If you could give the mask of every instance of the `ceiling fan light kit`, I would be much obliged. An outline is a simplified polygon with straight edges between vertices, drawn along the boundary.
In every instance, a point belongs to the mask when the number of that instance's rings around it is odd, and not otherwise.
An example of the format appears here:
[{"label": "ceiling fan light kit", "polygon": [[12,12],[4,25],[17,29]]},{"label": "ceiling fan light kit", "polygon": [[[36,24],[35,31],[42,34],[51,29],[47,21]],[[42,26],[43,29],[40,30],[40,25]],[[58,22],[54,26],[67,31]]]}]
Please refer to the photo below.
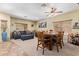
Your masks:
[{"label": "ceiling fan light kit", "polygon": [[59,10],[55,7],[52,7],[52,6],[45,3],[44,2],[41,6],[42,8],[43,6],[45,10],[46,7],[47,11],[45,12],[43,12],[47,14],[47,16],[53,14],[54,16],[54,13],[63,13],[63,11],[56,11]]}]

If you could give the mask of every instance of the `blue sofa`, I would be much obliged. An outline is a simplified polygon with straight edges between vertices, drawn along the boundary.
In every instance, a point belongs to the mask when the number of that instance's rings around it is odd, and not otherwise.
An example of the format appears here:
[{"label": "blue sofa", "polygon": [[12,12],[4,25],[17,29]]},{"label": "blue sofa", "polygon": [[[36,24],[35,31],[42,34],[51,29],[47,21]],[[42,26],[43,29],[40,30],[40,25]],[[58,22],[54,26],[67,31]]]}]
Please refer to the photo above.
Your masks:
[{"label": "blue sofa", "polygon": [[24,40],[33,39],[34,37],[34,32],[26,31],[14,31],[12,34],[12,38],[15,39],[20,39],[24,41]]}]

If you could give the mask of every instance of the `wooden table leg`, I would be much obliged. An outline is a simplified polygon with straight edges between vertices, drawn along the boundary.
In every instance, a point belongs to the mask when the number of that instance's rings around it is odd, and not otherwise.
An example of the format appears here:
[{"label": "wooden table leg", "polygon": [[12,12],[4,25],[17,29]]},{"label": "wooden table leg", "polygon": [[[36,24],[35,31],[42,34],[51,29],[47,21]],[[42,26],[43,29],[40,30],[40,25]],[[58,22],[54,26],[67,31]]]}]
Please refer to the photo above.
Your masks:
[{"label": "wooden table leg", "polygon": [[50,38],[49,49],[50,50],[52,50],[52,38]]}]

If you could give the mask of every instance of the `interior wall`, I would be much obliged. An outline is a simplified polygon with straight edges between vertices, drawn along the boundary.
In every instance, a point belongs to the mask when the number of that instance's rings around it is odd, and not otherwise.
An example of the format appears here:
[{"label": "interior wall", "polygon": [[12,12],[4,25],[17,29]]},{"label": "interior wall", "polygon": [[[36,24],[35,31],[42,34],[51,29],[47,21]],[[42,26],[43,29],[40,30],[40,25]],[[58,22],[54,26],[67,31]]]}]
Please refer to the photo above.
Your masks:
[{"label": "interior wall", "polygon": [[72,32],[75,33],[79,33],[79,29],[74,29],[73,27],[76,21],[77,22],[79,23],[79,18],[74,18],[72,22]]},{"label": "interior wall", "polygon": [[7,29],[6,30],[8,34],[8,39],[10,39],[10,20],[11,20],[9,15],[8,15],[4,13],[0,13],[0,41],[2,41],[2,37],[1,36],[2,32],[1,27],[1,20],[6,20],[7,22]]},{"label": "interior wall", "polygon": [[66,33],[71,33],[72,31],[72,20],[66,20],[68,21],[63,21],[53,22],[54,27],[55,31],[61,31],[61,30],[65,32]]},{"label": "interior wall", "polygon": [[16,30],[20,31],[24,31],[24,24],[19,23],[21,24],[16,23]]},{"label": "interior wall", "polygon": [[[73,29],[73,25],[76,20],[77,22],[77,17],[79,20],[79,10],[74,10],[76,11],[73,11],[66,13],[56,16],[54,16],[50,18],[43,20],[38,21],[37,23],[37,30],[47,30],[54,29],[53,24],[53,22],[64,21],[68,20],[72,20],[72,24],[71,25],[72,31],[73,33],[78,32],[79,32],[79,29]],[[47,28],[39,28],[38,26],[40,25],[38,24],[42,22],[47,22]]]},{"label": "interior wall", "polygon": [[[12,18],[11,21],[11,30],[12,28],[11,32],[14,32],[12,31],[16,30],[16,24],[21,24],[17,26],[19,26],[18,29],[19,27],[21,31],[22,24],[27,24],[27,30],[28,30],[32,31],[36,29],[35,24],[35,22],[33,21],[29,21],[20,19]],[[32,25],[33,25],[33,26],[32,27]],[[22,28],[22,30],[23,30],[23,29]]]}]

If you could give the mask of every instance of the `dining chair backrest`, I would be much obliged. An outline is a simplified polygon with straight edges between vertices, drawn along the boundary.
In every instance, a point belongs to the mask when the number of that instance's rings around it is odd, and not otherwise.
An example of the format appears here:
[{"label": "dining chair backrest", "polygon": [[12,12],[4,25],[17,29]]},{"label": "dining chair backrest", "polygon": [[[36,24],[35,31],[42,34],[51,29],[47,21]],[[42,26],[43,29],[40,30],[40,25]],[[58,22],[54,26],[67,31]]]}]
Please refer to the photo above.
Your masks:
[{"label": "dining chair backrest", "polygon": [[38,51],[38,47],[42,48],[43,50],[43,56],[44,54],[44,50],[45,48],[49,48],[50,50],[50,41],[47,39],[50,39],[46,37],[49,37],[51,35],[47,36],[49,35],[47,34],[43,31],[41,32],[37,32],[38,41],[37,48]]},{"label": "dining chair backrest", "polygon": [[57,44],[59,41],[60,43],[63,38],[63,33],[62,32],[58,32],[57,37]]},{"label": "dining chair backrest", "polygon": [[42,41],[44,38],[44,32],[37,32],[38,40]]}]

